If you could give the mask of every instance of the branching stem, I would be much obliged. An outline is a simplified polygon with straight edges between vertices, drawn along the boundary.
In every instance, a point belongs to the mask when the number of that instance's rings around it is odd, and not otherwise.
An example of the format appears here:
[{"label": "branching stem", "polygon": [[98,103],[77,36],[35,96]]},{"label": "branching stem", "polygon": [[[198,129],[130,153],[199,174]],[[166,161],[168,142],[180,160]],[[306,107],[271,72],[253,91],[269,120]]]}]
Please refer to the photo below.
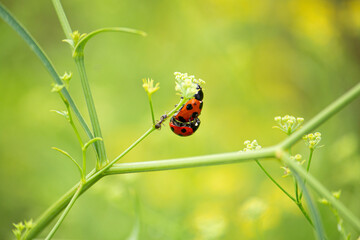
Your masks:
[{"label": "branching stem", "polygon": [[69,212],[74,204],[76,200],[79,196],[81,192],[83,185],[81,182],[77,190],[71,199],[69,203],[55,225],[45,239],[46,240],[50,240],[53,236],[65,218],[66,216]]}]

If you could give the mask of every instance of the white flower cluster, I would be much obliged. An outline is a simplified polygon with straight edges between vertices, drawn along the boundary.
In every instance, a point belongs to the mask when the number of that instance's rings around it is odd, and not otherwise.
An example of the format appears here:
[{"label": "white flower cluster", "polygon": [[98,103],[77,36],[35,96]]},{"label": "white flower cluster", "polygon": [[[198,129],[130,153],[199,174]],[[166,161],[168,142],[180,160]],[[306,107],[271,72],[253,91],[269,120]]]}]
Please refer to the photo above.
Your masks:
[{"label": "white flower cluster", "polygon": [[321,140],[321,133],[319,132],[314,132],[316,133],[311,133],[309,134],[304,136],[303,139],[304,140],[306,145],[311,149],[313,150],[313,149],[317,148],[319,143]]},{"label": "white flower cluster", "polygon": [[258,150],[261,150],[262,147],[258,144],[257,140],[253,140],[252,143],[250,140],[246,140],[244,143],[245,147],[246,146],[241,152],[246,152]]},{"label": "white flower cluster", "polygon": [[178,94],[185,98],[186,99],[188,99],[192,97],[198,92],[197,85],[205,84],[205,81],[204,81],[200,79],[195,79],[195,76],[191,75],[190,76],[186,73],[175,72],[174,74],[175,76],[175,81],[176,83],[175,90],[179,92]]},{"label": "white flower cluster", "polygon": [[283,117],[278,116],[273,119],[278,123],[279,126],[275,126],[272,128],[277,128],[289,135],[296,131],[302,124],[304,122],[304,118],[298,117],[296,118],[293,116],[286,115]]}]

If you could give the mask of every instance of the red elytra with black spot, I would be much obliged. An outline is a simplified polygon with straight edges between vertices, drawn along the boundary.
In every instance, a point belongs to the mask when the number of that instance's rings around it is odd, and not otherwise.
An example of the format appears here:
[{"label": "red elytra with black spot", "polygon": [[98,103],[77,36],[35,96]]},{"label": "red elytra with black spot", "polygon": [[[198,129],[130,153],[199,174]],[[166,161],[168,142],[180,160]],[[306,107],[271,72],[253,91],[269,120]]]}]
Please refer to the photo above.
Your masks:
[{"label": "red elytra with black spot", "polygon": [[177,121],[174,117],[172,117],[169,123],[171,130],[176,134],[180,136],[189,136],[193,134],[198,128],[200,124],[200,120],[197,118],[193,121],[185,123]]},{"label": "red elytra with black spot", "polygon": [[195,97],[191,99],[186,102],[178,112],[174,115],[175,119],[181,122],[188,122],[192,121],[198,117],[201,113],[203,105],[203,97],[204,95],[202,89],[199,84],[197,86],[198,92],[192,97]]},{"label": "red elytra with black spot", "polygon": [[181,122],[187,122],[192,121],[200,115],[203,105],[203,101],[200,101],[194,98],[186,102],[180,110],[174,115],[175,119]]}]

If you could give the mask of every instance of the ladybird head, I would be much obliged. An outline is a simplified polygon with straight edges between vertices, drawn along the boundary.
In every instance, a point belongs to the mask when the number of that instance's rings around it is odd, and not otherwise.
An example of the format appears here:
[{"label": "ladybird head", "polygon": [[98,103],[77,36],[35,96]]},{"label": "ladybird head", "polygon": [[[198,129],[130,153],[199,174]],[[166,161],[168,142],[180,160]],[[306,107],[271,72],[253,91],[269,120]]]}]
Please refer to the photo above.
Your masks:
[{"label": "ladybird head", "polygon": [[202,101],[204,96],[201,86],[198,84],[197,83],[197,88],[196,88],[198,91],[194,96],[195,99],[201,101]]}]

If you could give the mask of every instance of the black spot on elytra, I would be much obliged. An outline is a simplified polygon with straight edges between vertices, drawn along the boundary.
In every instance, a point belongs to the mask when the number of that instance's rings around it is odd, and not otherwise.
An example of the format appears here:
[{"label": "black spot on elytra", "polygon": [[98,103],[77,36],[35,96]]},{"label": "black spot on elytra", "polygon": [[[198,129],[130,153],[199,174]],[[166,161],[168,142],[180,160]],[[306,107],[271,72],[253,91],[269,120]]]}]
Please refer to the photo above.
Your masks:
[{"label": "black spot on elytra", "polygon": [[186,109],[188,110],[192,110],[193,108],[194,107],[190,104],[187,104]]},{"label": "black spot on elytra", "polygon": [[182,133],[186,133],[186,129],[184,128],[182,128],[181,131]]},{"label": "black spot on elytra", "polygon": [[174,133],[174,128],[172,127],[171,128],[171,129]]},{"label": "black spot on elytra", "polygon": [[201,101],[199,108],[201,110],[203,106],[203,102]]},{"label": "black spot on elytra", "polygon": [[193,112],[191,116],[193,119],[194,117],[194,119],[198,117],[198,112]]},{"label": "black spot on elytra", "polygon": [[179,121],[184,122],[186,122],[186,120],[181,116],[178,117]]}]

